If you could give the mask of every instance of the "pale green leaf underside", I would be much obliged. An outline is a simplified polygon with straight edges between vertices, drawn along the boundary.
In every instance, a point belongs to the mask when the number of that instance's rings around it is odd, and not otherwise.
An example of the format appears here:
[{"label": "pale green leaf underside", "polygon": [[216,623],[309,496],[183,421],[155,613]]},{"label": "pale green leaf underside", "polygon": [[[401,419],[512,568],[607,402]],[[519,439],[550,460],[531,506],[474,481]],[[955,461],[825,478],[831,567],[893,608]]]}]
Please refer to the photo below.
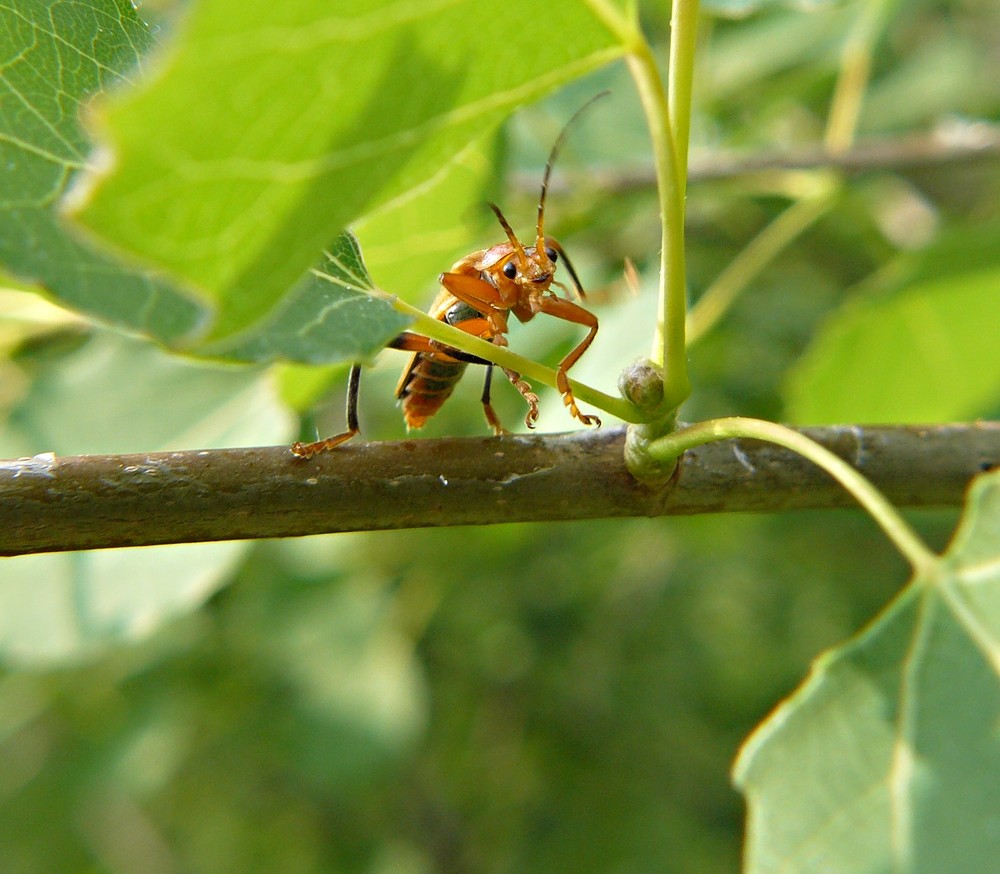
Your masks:
[{"label": "pale green leaf underside", "polygon": [[[421,307],[429,302],[437,290],[437,277],[460,258],[472,251],[483,248],[502,238],[503,232],[486,204],[493,199],[506,200],[505,192],[497,192],[497,136],[477,138],[459,152],[426,183],[385,209],[371,212],[352,227],[364,248],[365,260],[377,285]],[[532,213],[526,218],[530,223],[535,219]]]},{"label": "pale green leaf underside", "polygon": [[[59,455],[264,445],[287,442],[295,430],[287,412],[279,402],[273,380],[256,369],[208,366],[170,356],[149,344],[104,331],[88,339],[76,351],[24,362],[34,376],[30,390],[0,428],[0,459],[52,452]],[[24,663],[79,659],[111,643],[143,638],[168,619],[191,611],[224,584],[251,544],[219,543],[15,557],[0,562],[0,660]],[[158,475],[154,464],[147,475]]]},{"label": "pale green leaf underside", "polygon": [[[474,139],[494,128],[513,108],[621,54],[622,49],[586,4],[562,0],[540,7],[526,0],[430,0],[315,3],[311,0],[205,0],[191,7],[178,40],[158,56],[153,79],[104,103],[95,117],[95,131],[115,156],[113,172],[90,180],[94,186],[78,217],[118,246],[177,275],[217,311],[213,328],[216,339],[237,334],[266,316],[285,289],[293,285],[337,231],[368,213],[403,201]],[[520,37],[538,18],[544,49]]]},{"label": "pale green leaf underside", "polygon": [[1000,472],[981,477],[972,487],[963,522],[933,579],[915,579],[874,623],[852,641],[820,657],[808,681],[760,727],[744,746],[734,775],[749,804],[746,871],[992,872],[1000,855],[1000,618]]}]

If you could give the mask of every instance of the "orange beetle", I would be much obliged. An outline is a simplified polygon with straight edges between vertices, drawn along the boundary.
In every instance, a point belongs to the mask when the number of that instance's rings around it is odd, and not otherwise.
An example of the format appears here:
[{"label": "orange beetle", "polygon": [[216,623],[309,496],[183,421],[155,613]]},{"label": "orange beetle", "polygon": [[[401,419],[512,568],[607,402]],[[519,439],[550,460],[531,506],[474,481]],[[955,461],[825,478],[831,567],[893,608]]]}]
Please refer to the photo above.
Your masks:
[{"label": "orange beetle", "polygon": [[[521,322],[529,321],[540,312],[589,328],[587,336],[558,364],[556,383],[570,414],[586,425],[601,425],[597,416],[583,414],[578,408],[566,373],[590,346],[599,328],[596,316],[566,297],[559,297],[551,287],[567,288],[554,279],[557,262],[563,260],[578,298],[585,296],[577,275],[559,242],[544,235],[543,225],[546,195],[553,164],[573,123],[586,108],[607,92],[598,95],[575,113],[556,140],[546,164],[540,193],[534,246],[522,245],[497,205],[490,204],[507,236],[506,241],[464,257],[438,278],[442,288],[428,313],[433,317],[498,346],[507,346],[508,317],[511,312]],[[442,406],[470,363],[485,365],[486,374],[482,399],[486,420],[497,435],[505,432],[490,402],[493,363],[410,332],[402,333],[386,345],[413,353],[396,388],[408,428],[420,428]],[[295,442],[290,449],[297,457],[308,458],[339,445],[358,433],[357,405],[361,366],[355,363],[350,372],[347,402],[347,431],[313,443]],[[500,368],[529,404],[524,423],[532,429],[538,417],[538,398],[519,374],[506,368]]]}]

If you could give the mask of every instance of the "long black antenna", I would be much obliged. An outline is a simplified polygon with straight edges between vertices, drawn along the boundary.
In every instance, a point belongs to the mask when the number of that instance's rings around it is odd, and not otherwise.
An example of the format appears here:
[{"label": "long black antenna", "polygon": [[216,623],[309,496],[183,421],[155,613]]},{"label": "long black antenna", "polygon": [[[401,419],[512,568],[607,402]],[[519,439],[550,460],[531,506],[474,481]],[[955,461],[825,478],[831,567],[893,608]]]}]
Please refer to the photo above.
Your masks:
[{"label": "long black antenna", "polygon": [[570,131],[581,115],[597,101],[609,95],[611,91],[603,91],[594,96],[575,112],[563,128],[556,140],[549,155],[544,172],[543,177],[538,208],[536,249],[541,250],[544,246],[543,220],[544,214],[544,208],[549,181],[554,163]]}]

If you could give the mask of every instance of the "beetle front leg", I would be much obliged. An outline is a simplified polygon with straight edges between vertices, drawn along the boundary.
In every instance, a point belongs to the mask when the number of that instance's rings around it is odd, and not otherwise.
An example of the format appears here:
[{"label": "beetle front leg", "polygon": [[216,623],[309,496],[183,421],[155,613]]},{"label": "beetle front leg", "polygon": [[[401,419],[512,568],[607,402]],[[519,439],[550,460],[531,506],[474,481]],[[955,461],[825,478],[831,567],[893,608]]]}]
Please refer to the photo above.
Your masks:
[{"label": "beetle front leg", "polygon": [[587,310],[571,301],[553,296],[545,296],[537,299],[533,307],[535,311],[542,312],[573,323],[582,325],[589,328],[589,333],[558,365],[556,377],[557,388],[562,395],[564,403],[571,415],[585,425],[593,425],[600,427],[601,421],[597,416],[582,414],[578,407],[569,384],[567,372],[590,346],[598,330],[598,318]]},{"label": "beetle front leg", "polygon": [[[446,290],[481,313],[489,328],[490,337],[485,331],[476,334],[498,346],[507,346],[506,333],[508,329],[507,318],[507,310],[499,293],[493,286],[476,276],[462,273],[446,273],[441,275],[440,282]],[[524,420],[527,427],[534,430],[539,414],[539,398],[520,374],[507,368],[502,368],[509,381],[520,393],[529,407]],[[486,401],[488,392],[484,391],[484,409],[491,426],[495,427],[490,415],[492,408]],[[462,323],[456,326],[465,329]]]},{"label": "beetle front leg", "polygon": [[[530,429],[534,429],[539,415],[539,396],[533,392],[529,383],[522,379],[521,374],[504,367],[500,367],[510,382],[520,393],[529,407],[524,419],[526,426]],[[490,387],[493,363],[488,363],[488,370],[482,398],[486,417],[498,436],[502,433],[508,433],[501,425],[498,431],[499,421],[490,403]],[[507,346],[506,338],[501,335],[496,335],[493,339],[494,344],[500,346]]]}]

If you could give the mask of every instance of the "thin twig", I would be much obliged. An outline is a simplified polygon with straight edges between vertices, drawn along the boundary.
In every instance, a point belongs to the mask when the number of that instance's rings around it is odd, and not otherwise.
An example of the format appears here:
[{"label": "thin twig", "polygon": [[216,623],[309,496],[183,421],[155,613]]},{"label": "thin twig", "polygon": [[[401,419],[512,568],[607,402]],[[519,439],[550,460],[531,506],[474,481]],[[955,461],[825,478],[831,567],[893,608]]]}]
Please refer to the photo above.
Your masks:
[{"label": "thin twig", "polygon": [[[155,544],[306,535],[330,532],[509,522],[841,507],[853,505],[853,498],[813,464],[783,449],[751,440],[717,442],[686,452],[670,484],[657,490],[637,484],[623,467],[623,430],[617,428],[571,435],[431,440],[349,444],[308,461],[294,458],[287,447],[167,452],[118,456],[38,457],[0,463],[0,555]],[[869,428],[854,426],[803,429],[869,478],[897,506],[957,506],[972,476],[1000,464],[1000,422],[965,425]]]},{"label": "thin twig", "polygon": [[[832,154],[820,145],[808,147],[747,153],[692,153],[688,175],[688,183],[737,178],[768,171],[785,171],[827,168],[839,170],[849,175],[875,171],[912,171],[948,165],[1000,160],[1000,128],[981,123],[960,126],[943,133],[862,142],[838,154]],[[652,168],[642,167],[633,170],[587,171],[587,188],[614,193],[651,188],[656,182]],[[550,185],[553,194],[563,194],[580,186],[576,175],[556,173]],[[514,184],[527,195],[533,192],[538,182],[533,176],[514,177]]]}]

